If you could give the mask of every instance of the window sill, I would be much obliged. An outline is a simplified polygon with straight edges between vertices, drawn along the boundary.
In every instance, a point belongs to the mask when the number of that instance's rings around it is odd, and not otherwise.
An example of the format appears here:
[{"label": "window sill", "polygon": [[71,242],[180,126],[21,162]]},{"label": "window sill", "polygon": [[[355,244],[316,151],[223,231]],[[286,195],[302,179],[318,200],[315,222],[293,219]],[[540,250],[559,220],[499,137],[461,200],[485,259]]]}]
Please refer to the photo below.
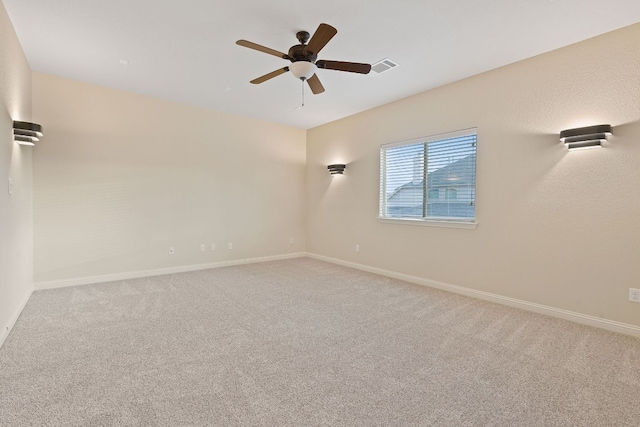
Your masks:
[{"label": "window sill", "polygon": [[436,220],[419,219],[397,218],[386,218],[378,217],[378,221],[382,223],[409,225],[413,225],[437,227],[449,228],[470,229],[475,229],[478,224],[474,221],[468,222],[458,221]]}]

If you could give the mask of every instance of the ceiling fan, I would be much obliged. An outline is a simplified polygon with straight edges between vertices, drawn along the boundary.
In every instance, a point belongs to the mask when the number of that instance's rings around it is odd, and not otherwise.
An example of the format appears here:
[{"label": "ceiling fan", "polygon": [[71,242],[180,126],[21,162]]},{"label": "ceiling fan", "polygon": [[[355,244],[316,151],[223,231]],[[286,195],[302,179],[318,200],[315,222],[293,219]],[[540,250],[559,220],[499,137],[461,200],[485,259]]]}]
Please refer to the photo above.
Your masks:
[{"label": "ceiling fan", "polygon": [[300,44],[292,46],[286,54],[276,50],[245,40],[238,40],[236,44],[282,58],[291,61],[290,65],[266,74],[251,81],[252,84],[259,84],[289,71],[297,78],[307,82],[312,92],[318,94],[325,91],[316,73],[317,69],[325,69],[364,74],[368,74],[371,69],[371,64],[325,60],[317,60],[317,56],[321,49],[337,34],[337,30],[329,24],[321,23],[312,38],[307,31],[298,31],[296,36]]}]

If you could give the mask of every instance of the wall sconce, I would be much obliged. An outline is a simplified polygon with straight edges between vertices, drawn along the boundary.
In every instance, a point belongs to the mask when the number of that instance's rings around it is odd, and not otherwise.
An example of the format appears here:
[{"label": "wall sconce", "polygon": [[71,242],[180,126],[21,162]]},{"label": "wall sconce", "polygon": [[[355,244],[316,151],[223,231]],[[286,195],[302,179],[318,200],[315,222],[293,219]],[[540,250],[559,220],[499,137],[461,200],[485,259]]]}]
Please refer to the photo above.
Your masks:
[{"label": "wall sconce", "polygon": [[611,125],[605,124],[607,125],[600,125],[564,130],[560,134],[560,141],[564,143],[568,148],[570,150],[576,149],[597,148],[601,147],[603,142],[611,135]]},{"label": "wall sconce", "polygon": [[42,126],[39,124],[21,121],[13,121],[13,125],[14,141],[15,142],[21,145],[34,146],[35,142],[39,141],[39,137],[43,136],[42,130]]},{"label": "wall sconce", "polygon": [[344,164],[331,164],[333,165],[328,165],[327,167],[331,175],[342,174],[343,174],[346,167],[346,165]]}]

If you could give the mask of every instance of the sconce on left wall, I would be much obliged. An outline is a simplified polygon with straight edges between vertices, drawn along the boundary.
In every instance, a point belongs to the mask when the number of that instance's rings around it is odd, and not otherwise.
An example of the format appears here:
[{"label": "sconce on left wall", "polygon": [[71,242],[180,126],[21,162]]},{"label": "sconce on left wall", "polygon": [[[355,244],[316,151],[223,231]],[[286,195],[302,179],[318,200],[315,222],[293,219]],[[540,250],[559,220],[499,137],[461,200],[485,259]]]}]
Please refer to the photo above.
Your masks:
[{"label": "sconce on left wall", "polygon": [[39,138],[43,136],[43,130],[41,125],[34,123],[27,122],[21,121],[13,121],[13,126],[14,142],[21,145],[34,146],[35,142],[39,141]]},{"label": "sconce on left wall", "polygon": [[333,175],[340,174],[340,175],[344,174],[344,169],[345,171],[346,165],[344,164],[331,164],[333,165],[328,165],[327,167],[331,175]]}]

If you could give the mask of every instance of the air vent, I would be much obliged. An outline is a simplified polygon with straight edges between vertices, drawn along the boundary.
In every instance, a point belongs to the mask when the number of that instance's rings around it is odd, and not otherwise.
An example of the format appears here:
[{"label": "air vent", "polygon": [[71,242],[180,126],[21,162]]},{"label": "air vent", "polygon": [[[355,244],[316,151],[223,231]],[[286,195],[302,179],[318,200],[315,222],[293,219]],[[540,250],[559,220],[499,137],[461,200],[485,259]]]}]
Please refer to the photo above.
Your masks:
[{"label": "air vent", "polygon": [[372,65],[372,70],[379,74],[389,70],[398,66],[398,64],[387,58],[384,59]]}]

